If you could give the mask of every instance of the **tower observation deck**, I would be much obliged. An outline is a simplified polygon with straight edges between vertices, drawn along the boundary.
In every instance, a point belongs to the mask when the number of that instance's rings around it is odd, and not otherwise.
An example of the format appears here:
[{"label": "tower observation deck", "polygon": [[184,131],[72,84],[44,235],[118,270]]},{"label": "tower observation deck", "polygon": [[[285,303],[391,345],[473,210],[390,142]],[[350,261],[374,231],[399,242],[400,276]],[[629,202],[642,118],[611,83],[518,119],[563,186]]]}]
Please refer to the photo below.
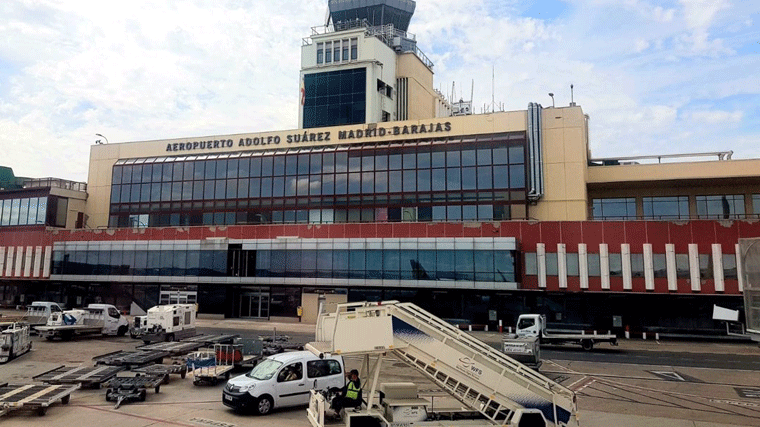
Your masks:
[{"label": "tower observation deck", "polygon": [[395,28],[403,31],[407,31],[416,6],[416,2],[412,0],[329,0],[328,4],[330,16],[333,24],[341,22],[359,20],[367,20],[371,26],[380,27],[390,24]]}]

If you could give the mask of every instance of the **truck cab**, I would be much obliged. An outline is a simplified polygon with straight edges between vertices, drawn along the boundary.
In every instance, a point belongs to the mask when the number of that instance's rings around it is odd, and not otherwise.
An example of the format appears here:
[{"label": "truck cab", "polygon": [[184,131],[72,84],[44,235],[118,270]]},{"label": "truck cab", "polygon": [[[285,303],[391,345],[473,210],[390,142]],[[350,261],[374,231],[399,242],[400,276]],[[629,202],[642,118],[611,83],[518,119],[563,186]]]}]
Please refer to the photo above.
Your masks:
[{"label": "truck cab", "polygon": [[536,314],[524,314],[519,316],[516,328],[516,333],[517,337],[541,337],[546,324],[545,316]]},{"label": "truck cab", "polygon": [[32,326],[47,324],[48,320],[53,313],[62,313],[63,311],[59,304],[55,302],[43,301],[34,301],[27,309],[26,322]]}]

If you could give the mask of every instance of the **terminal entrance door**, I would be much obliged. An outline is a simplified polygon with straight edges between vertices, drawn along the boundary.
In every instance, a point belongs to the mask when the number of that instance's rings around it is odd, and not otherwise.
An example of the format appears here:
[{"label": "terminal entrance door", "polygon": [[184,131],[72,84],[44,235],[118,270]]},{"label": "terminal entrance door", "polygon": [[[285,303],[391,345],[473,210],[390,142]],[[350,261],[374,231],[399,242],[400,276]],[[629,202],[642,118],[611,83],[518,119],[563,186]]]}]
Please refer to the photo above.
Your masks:
[{"label": "terminal entrance door", "polygon": [[239,311],[241,318],[269,318],[269,313],[270,293],[266,290],[247,290],[241,293]]}]

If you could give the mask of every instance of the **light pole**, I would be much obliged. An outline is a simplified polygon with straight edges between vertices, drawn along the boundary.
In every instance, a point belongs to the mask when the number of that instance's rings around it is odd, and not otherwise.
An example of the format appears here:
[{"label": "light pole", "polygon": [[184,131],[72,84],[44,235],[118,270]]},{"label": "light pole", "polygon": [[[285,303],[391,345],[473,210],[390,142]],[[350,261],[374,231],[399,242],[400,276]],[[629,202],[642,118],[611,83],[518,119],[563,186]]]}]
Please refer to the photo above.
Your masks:
[{"label": "light pole", "polygon": [[[104,135],[97,133],[95,135],[100,137],[104,139],[105,139],[105,143],[108,144],[108,140]],[[103,144],[101,140],[96,140],[95,144]]]}]

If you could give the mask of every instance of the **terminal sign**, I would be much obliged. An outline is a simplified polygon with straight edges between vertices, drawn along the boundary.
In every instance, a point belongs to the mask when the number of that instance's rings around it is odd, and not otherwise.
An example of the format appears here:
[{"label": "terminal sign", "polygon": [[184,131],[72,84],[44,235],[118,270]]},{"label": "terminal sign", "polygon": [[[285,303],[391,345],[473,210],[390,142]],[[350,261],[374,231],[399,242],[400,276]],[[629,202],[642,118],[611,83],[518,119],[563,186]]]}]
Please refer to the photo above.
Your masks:
[{"label": "terminal sign", "polygon": [[[351,129],[347,130],[341,130],[337,132],[325,131],[317,132],[307,131],[289,134],[284,137],[277,135],[259,136],[251,138],[240,138],[237,144],[238,147],[250,147],[255,146],[278,145],[284,142],[288,144],[295,144],[317,142],[331,142],[335,140],[352,140],[390,136],[419,135],[450,132],[452,127],[450,122],[410,125]],[[209,151],[226,150],[235,146],[235,142],[231,139],[167,143],[166,152],[193,151]]]}]

